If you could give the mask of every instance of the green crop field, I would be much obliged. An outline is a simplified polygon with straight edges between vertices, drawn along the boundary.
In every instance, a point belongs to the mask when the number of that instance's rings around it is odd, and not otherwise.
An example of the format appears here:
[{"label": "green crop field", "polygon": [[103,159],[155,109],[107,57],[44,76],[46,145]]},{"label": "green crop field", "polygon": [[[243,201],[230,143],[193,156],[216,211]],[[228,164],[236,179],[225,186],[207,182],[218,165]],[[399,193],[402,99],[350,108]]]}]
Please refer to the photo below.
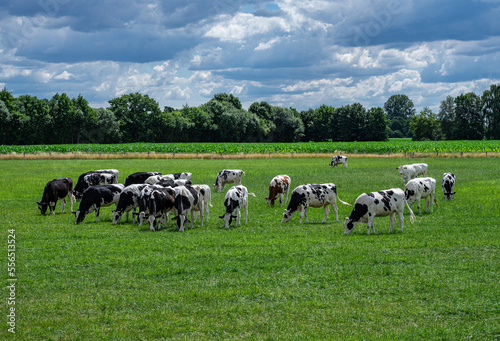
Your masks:
[{"label": "green crop field", "polygon": [[27,153],[31,154],[42,153],[74,153],[78,152],[95,154],[104,153],[112,154],[135,153],[189,153],[193,154],[200,153],[233,154],[242,153],[252,154],[265,153],[332,153],[336,151],[341,151],[345,153],[373,154],[402,153],[408,153],[412,152],[423,153],[483,153],[487,152],[496,153],[500,152],[500,140],[485,140],[477,141],[473,140],[441,141],[412,141],[408,139],[391,139],[390,141],[378,142],[318,142],[296,143],[137,143],[115,144],[71,144],[49,145],[0,145],[0,155],[12,153],[22,154]]},{"label": "green crop field", "polygon": [[[330,156],[314,158],[266,159],[218,159],[0,160],[0,218],[3,265],[0,270],[3,281],[0,339],[35,340],[369,340],[491,340],[500,339],[500,158],[472,158],[350,158],[347,168],[329,168]],[[77,178],[84,171],[116,167],[122,184],[127,175],[138,171],[193,172],[193,183],[213,184],[218,171],[225,168],[244,170],[243,184],[257,197],[249,197],[249,223],[225,231],[222,219],[224,193],[212,193],[209,223],[176,233],[171,221],[166,229],[151,233],[148,226],[122,222],[111,225],[111,207],[102,208],[99,224],[92,213],[78,226],[69,210],[61,215],[59,202],[55,215],[40,215],[35,201],[40,200],[46,182],[59,177]],[[429,166],[428,175],[437,179],[438,208],[431,214],[416,214],[416,222],[410,225],[409,212],[405,209],[405,228],[388,235],[389,217],[375,219],[376,235],[366,235],[366,224],[359,224],[349,236],[344,235],[343,219],[350,214],[352,208],[338,203],[340,222],[331,211],[326,223],[322,223],[323,209],[309,209],[309,223],[299,224],[298,214],[287,224],[280,223],[284,208],[267,206],[265,198],[270,180],[277,174],[289,174],[293,188],[304,183],[336,183],[340,199],[352,203],[363,192],[404,186],[396,168],[399,164],[426,162]],[[457,178],[455,199],[444,202],[440,186],[443,172],[454,172]],[[9,332],[13,322],[16,336]]]}]

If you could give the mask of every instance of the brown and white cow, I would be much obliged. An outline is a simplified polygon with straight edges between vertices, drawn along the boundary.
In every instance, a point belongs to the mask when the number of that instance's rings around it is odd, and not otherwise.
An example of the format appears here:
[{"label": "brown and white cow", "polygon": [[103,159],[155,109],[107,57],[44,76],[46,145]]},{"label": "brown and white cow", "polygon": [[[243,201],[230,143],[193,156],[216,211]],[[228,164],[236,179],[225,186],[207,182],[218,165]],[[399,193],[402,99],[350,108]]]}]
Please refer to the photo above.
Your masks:
[{"label": "brown and white cow", "polygon": [[276,199],[279,197],[280,201],[280,206],[283,206],[283,197],[285,192],[286,194],[285,205],[288,200],[288,194],[291,181],[290,177],[287,175],[276,175],[271,181],[269,187],[269,196],[265,198],[269,206],[273,206]]}]

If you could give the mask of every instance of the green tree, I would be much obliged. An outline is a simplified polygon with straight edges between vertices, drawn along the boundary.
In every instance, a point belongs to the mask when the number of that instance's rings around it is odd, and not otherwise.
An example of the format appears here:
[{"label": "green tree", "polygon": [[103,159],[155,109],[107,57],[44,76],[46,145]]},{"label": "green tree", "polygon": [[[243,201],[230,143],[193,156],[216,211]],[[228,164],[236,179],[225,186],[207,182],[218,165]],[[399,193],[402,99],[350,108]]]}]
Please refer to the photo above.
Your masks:
[{"label": "green tree", "polygon": [[386,113],[389,120],[390,133],[390,137],[409,137],[409,123],[411,119],[415,114],[415,110],[413,102],[409,98],[408,96],[401,94],[393,95],[384,103],[384,109]]},{"label": "green tree", "polygon": [[120,127],[123,142],[151,142],[154,138],[154,134],[151,132],[151,128],[158,124],[157,120],[163,115],[158,103],[147,95],[143,95],[139,93],[131,93],[116,98],[109,101],[110,105],[110,109],[114,114],[120,123]]},{"label": "green tree", "polygon": [[410,124],[410,129],[413,133],[412,139],[417,141],[422,140],[440,140],[441,135],[440,125],[436,114],[434,114],[430,108],[426,107],[419,113],[421,114],[412,117]]},{"label": "green tree", "polygon": [[482,110],[482,98],[471,92],[466,94],[463,94],[455,98],[455,105],[456,123],[453,130],[453,139],[459,139],[476,140],[484,138],[484,130]]},{"label": "green tree", "polygon": [[300,118],[299,113],[295,109],[289,108],[277,107],[273,107],[273,122],[276,128],[271,132],[273,142],[292,142],[301,141],[304,133],[304,126]]},{"label": "green tree", "polygon": [[9,111],[3,100],[0,100],[0,140],[2,145],[4,145],[10,133],[9,125],[12,120],[12,116]]},{"label": "green tree", "polygon": [[453,128],[455,124],[456,119],[455,110],[455,99],[451,96],[447,96],[445,100],[441,101],[440,110],[437,117],[439,121],[441,130],[444,137],[448,140],[453,138]]},{"label": "green tree", "polygon": [[19,128],[19,133],[23,136],[22,143],[29,144],[43,144],[50,140],[50,137],[53,133],[52,126],[53,128],[53,119],[49,113],[49,102],[45,99],[39,99],[35,96],[25,95],[21,95],[16,100],[16,104],[19,110],[19,114],[23,117],[22,122],[23,123]]},{"label": "green tree", "polygon": [[91,143],[117,143],[121,141],[120,124],[116,117],[112,111],[106,108],[99,108],[95,110],[96,120],[96,124],[92,128],[87,131],[86,135],[86,139]]},{"label": "green tree", "polygon": [[389,132],[388,121],[387,117],[382,108],[378,107],[374,107],[367,111],[367,126],[365,135],[367,141],[387,141],[389,137]]},{"label": "green tree", "polygon": [[490,86],[490,89],[483,92],[482,100],[484,104],[483,105],[483,114],[485,119],[486,129],[486,139],[500,139],[500,84],[494,84]]}]

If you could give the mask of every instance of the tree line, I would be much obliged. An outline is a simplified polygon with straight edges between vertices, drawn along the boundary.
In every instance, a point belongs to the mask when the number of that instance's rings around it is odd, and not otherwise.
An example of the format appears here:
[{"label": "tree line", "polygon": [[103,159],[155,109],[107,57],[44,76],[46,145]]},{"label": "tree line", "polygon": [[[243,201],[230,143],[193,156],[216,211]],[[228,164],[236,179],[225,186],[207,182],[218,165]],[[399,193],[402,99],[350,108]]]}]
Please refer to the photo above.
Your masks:
[{"label": "tree line", "polygon": [[454,98],[449,96],[441,102],[440,111],[436,114],[426,107],[417,115],[412,101],[405,95],[392,95],[383,106],[367,109],[359,103],[336,107],[323,105],[318,108],[300,112],[293,108],[273,106],[264,101],[252,103],[247,110],[243,108],[239,99],[231,94],[221,93],[216,95],[206,103],[196,107],[186,105],[178,110],[168,106],[161,109],[158,103],[147,95],[136,93],[126,94],[110,100],[108,108],[92,108],[86,99],[81,96],[70,98],[64,93],[55,95],[50,99],[42,99],[29,95],[22,95],[16,98],[5,87],[0,93],[0,144],[51,144],[161,142],[288,142],[311,141],[384,141],[391,137],[411,137],[416,140],[463,139],[500,139],[500,85],[493,85],[480,96],[470,92]]}]

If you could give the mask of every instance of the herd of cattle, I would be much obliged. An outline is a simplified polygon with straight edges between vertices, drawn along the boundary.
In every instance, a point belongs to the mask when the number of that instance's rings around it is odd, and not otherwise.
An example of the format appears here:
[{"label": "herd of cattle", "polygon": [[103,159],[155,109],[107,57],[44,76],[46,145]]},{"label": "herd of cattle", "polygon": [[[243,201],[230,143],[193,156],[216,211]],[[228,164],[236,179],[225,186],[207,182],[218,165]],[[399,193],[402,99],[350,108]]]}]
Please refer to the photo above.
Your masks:
[{"label": "herd of cattle", "polygon": [[[83,222],[87,214],[95,211],[96,221],[99,221],[100,208],[116,204],[116,209],[112,211],[113,224],[118,223],[125,212],[127,222],[132,211],[134,221],[141,225],[147,220],[151,231],[158,230],[167,225],[170,212],[174,214],[177,230],[184,231],[185,223],[190,223],[190,229],[199,218],[202,228],[204,219],[208,220],[211,203],[211,187],[217,192],[222,192],[226,184],[235,184],[226,193],[224,201],[224,214],[218,218],[223,219],[225,228],[228,229],[234,218],[236,227],[240,225],[241,209],[244,209],[245,223],[248,219],[248,195],[256,196],[240,183],[245,172],[241,170],[223,170],[218,173],[214,186],[198,185],[191,182],[192,174],[188,172],[164,175],[158,172],[139,172],[131,174],[126,178],[125,185],[118,183],[119,172],[115,169],[104,169],[84,173],[80,175],[75,187],[71,178],[54,179],[46,184],[41,201],[37,203],[41,213],[45,214],[48,208],[54,215],[57,201],[61,200],[63,214],[67,196],[70,204],[71,212],[75,214],[77,224]],[[375,233],[373,222],[375,217],[390,215],[390,234],[394,228],[396,212],[403,232],[403,212],[406,205],[409,210],[412,223],[415,217],[412,208],[415,201],[420,214],[420,200],[425,198],[426,212],[433,211],[433,202],[437,205],[435,190],[437,180],[427,176],[428,165],[423,163],[397,167],[405,184],[405,190],[397,188],[362,194],[356,199],[351,215],[345,218],[345,234],[352,232],[358,222],[367,223],[367,233]],[[308,223],[307,207],[324,207],[323,224],[326,220],[331,206],[338,222],[337,198],[344,205],[352,206],[339,198],[335,183],[300,185],[293,190],[288,205],[283,214],[282,224],[291,220],[295,212],[300,211],[300,224],[305,216]],[[271,207],[278,198],[281,206],[287,203],[291,180],[288,175],[277,175],[271,181],[269,187],[269,196],[265,198]],[[444,199],[453,199],[454,193],[455,177],[454,173],[443,173],[442,188]],[[330,167],[340,164],[347,168],[347,159],[344,155],[333,156]],[[80,201],[79,208],[73,212],[73,202]]]}]

